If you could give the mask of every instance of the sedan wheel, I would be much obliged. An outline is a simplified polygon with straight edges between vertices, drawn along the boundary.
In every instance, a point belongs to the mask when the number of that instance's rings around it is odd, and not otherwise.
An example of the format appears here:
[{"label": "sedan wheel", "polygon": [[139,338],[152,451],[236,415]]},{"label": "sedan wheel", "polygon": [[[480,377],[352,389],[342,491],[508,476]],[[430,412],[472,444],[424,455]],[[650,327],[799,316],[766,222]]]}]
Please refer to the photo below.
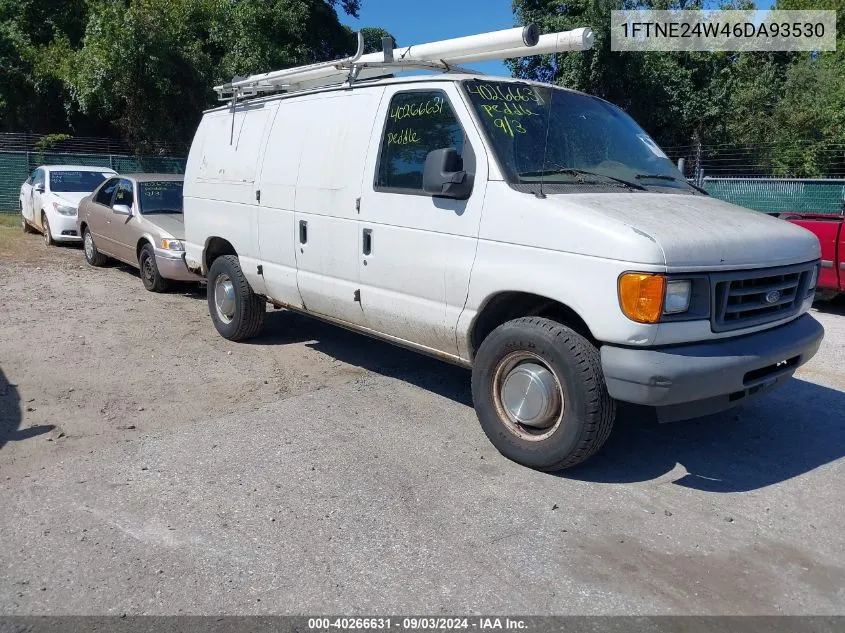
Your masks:
[{"label": "sedan wheel", "polygon": [[105,264],[107,258],[103,254],[99,253],[91,233],[87,226],[83,228],[83,241],[85,258],[88,264],[99,267]]},{"label": "sedan wheel", "polygon": [[47,219],[46,215],[42,215],[42,226],[43,230],[44,242],[46,246],[51,246],[54,242],[51,233],[48,219]]}]

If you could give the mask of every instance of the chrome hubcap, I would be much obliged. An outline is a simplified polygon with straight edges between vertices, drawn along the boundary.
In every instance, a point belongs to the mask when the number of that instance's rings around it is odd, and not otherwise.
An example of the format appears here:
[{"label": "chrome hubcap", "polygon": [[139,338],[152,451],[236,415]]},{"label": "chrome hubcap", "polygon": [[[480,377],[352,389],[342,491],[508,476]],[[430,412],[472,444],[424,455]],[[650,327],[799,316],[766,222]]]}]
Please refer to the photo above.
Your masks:
[{"label": "chrome hubcap", "polygon": [[84,239],[84,245],[85,253],[89,260],[93,259],[94,255],[94,250],[93,239],[91,236],[90,232],[86,231]]},{"label": "chrome hubcap", "polygon": [[221,274],[215,279],[214,294],[214,300],[218,318],[225,323],[230,323],[234,317],[235,311],[235,296],[233,284],[230,278],[226,274]]},{"label": "chrome hubcap", "polygon": [[548,365],[536,354],[529,352],[514,352],[505,357],[498,366],[494,376],[494,399],[501,418],[508,428],[521,438],[536,441],[549,437],[558,427],[562,421],[565,404],[565,400],[560,382]]}]

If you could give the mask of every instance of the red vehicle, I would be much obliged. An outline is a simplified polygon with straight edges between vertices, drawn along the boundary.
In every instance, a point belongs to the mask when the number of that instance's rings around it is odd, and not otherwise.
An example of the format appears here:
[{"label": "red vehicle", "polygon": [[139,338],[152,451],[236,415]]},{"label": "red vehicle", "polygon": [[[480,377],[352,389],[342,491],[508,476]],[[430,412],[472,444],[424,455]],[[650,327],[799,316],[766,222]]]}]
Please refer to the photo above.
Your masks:
[{"label": "red vehicle", "polygon": [[805,214],[789,213],[779,216],[788,221],[808,229],[818,237],[821,245],[821,268],[817,286],[820,298],[831,299],[840,293],[845,293],[845,230],[843,226],[844,215]]}]

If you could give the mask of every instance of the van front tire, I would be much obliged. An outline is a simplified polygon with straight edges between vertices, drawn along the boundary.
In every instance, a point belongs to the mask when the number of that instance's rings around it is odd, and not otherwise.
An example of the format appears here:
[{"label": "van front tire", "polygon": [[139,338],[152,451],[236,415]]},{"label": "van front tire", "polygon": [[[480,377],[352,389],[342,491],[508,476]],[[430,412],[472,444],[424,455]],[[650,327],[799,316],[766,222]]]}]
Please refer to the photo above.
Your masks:
[{"label": "van front tire", "polygon": [[209,271],[207,281],[207,295],[209,311],[216,329],[224,338],[234,341],[242,341],[257,335],[262,325],[267,303],[253,292],[241,269],[237,255],[223,255],[214,260]]},{"label": "van front tire", "polygon": [[472,375],[473,400],[479,421],[487,437],[505,457],[529,467],[544,471],[556,471],[579,464],[597,452],[609,436],[615,419],[616,403],[608,394],[597,349],[590,341],[564,325],[545,318],[527,317],[510,321],[498,327],[482,343],[475,358]]}]

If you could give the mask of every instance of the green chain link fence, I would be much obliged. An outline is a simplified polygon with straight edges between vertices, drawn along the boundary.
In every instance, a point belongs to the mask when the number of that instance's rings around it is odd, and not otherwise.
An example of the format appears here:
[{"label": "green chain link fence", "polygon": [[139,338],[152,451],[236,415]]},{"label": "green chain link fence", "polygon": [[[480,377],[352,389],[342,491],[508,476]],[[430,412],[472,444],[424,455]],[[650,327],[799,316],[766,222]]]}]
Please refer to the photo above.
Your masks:
[{"label": "green chain link fence", "polygon": [[[713,197],[762,212],[771,214],[791,212],[830,214],[845,214],[845,179],[728,178],[706,177],[699,183]],[[35,167],[45,164],[88,165],[107,167],[121,173],[145,172],[150,173],[184,173],[186,159],[170,157],[140,157],[116,154],[0,151],[0,212],[18,212],[20,186]]]},{"label": "green chain link fence", "polygon": [[759,211],[772,214],[790,212],[838,215],[845,213],[845,179],[793,179],[771,178],[709,178],[705,177],[700,185],[712,196],[742,206]]},{"label": "green chain link fence", "polygon": [[117,154],[38,152],[0,151],[0,212],[15,213],[19,211],[19,201],[20,187],[34,169],[40,165],[83,165],[98,166],[112,169],[119,173],[184,173],[186,159],[169,157],[140,157]]}]

